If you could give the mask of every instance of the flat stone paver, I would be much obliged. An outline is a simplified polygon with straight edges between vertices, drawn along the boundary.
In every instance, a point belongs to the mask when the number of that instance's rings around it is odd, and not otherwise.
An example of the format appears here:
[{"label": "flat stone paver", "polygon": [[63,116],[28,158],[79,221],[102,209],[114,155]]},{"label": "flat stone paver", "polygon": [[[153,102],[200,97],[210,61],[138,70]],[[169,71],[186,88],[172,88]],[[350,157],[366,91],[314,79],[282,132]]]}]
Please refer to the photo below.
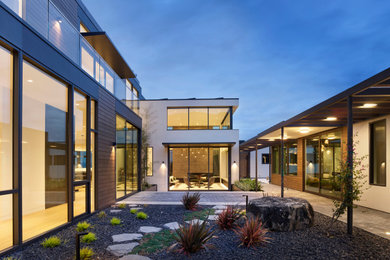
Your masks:
[{"label": "flat stone paver", "polygon": [[217,215],[222,213],[224,211],[221,209],[219,210],[215,210],[215,214],[217,214]]},{"label": "flat stone paver", "polygon": [[214,221],[217,220],[218,216],[219,215],[209,215],[208,218],[208,220]]},{"label": "flat stone paver", "polygon": [[142,226],[140,227],[138,232],[147,233],[154,233],[158,232],[162,230],[162,228],[151,226]]},{"label": "flat stone paver", "polygon": [[126,255],[118,259],[121,260],[151,260],[150,258],[145,256],[132,254],[128,254],[130,255]]},{"label": "flat stone paver", "polygon": [[110,210],[110,213],[116,214],[114,213],[119,213],[123,210]]},{"label": "flat stone paver", "polygon": [[162,226],[166,228],[167,228],[171,230],[175,230],[179,228],[180,226],[178,222],[169,222],[171,223],[167,223]]},{"label": "flat stone paver", "polygon": [[184,221],[189,224],[193,224],[197,223],[202,224],[204,223],[204,221],[199,219],[195,219],[188,221]]},{"label": "flat stone paver", "polygon": [[124,234],[113,235],[112,238],[114,243],[118,243],[127,241],[140,240],[143,236],[142,234],[136,233],[122,233]]},{"label": "flat stone paver", "polygon": [[120,244],[110,245],[105,249],[114,255],[119,257],[130,253],[135,247],[139,245],[139,243],[135,242],[131,242],[133,243]]},{"label": "flat stone paver", "polygon": [[138,211],[143,209],[139,207],[132,207],[134,208],[130,208],[130,210],[133,210],[134,209]]},{"label": "flat stone paver", "polygon": [[221,205],[217,205],[211,208],[218,210],[223,210],[227,208],[227,206]]}]

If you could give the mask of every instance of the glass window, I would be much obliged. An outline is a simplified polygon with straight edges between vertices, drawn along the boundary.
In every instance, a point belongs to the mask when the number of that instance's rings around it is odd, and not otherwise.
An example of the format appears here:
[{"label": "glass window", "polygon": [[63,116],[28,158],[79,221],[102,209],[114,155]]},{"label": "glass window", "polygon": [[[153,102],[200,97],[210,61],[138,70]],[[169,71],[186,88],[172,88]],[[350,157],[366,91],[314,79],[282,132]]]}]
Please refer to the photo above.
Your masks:
[{"label": "glass window", "polygon": [[87,26],[84,26],[81,22],[80,25],[80,33],[85,33],[90,31],[85,27]]},{"label": "glass window", "polygon": [[193,130],[200,129],[207,129],[208,127],[208,109],[206,108],[189,108],[189,129],[195,129]]},{"label": "glass window", "polygon": [[87,50],[84,46],[82,46],[81,51],[81,65],[82,69],[86,71],[90,76],[94,77],[94,59],[93,57]]},{"label": "glass window", "polygon": [[168,108],[168,130],[187,130],[188,128],[188,109],[186,108]]},{"label": "glass window", "polygon": [[67,222],[67,162],[67,141],[66,137],[67,121],[67,96],[68,89],[64,84],[56,80],[24,60],[23,65],[23,85],[22,160],[23,176],[22,180],[23,220],[23,240],[26,240]]},{"label": "glass window", "polygon": [[130,123],[126,122],[126,194],[128,194],[134,191],[136,191],[137,183],[137,148],[137,129],[133,126]]},{"label": "glass window", "polygon": [[75,186],[74,189],[74,196],[73,209],[74,217],[75,217],[84,213],[86,213],[86,185],[82,185],[78,186]]},{"label": "glass window", "polygon": [[13,91],[12,88],[12,66],[12,56],[10,52],[0,46],[0,174],[0,190],[8,190],[12,189],[12,95]]},{"label": "glass window", "polygon": [[116,197],[119,198],[125,195],[125,160],[126,130],[126,120],[119,116],[116,116]]},{"label": "glass window", "polygon": [[153,147],[148,147],[147,150],[147,176],[153,176]]},{"label": "glass window", "polygon": [[91,191],[90,189],[91,205],[91,212],[94,212],[95,210],[95,133],[93,132],[91,132],[91,178],[90,183]]},{"label": "glass window", "polygon": [[12,215],[13,217],[12,211],[13,207],[12,206],[12,195],[4,195],[0,196],[0,231],[1,229],[0,236],[0,251],[7,248],[12,246],[13,242],[13,222]]},{"label": "glass window", "polygon": [[386,120],[382,120],[371,124],[370,127],[370,184],[375,185],[379,185],[386,186]]},{"label": "glass window", "polygon": [[319,192],[320,173],[319,164],[320,158],[319,137],[312,137],[314,138],[307,139],[305,140],[306,144],[305,153],[306,168],[305,173],[305,190],[307,190],[315,192]]},{"label": "glass window", "polygon": [[6,5],[13,11],[21,17],[23,16],[23,0],[0,0]]},{"label": "glass window", "polygon": [[210,190],[228,190],[228,163],[229,153],[227,147],[223,147],[219,148],[220,147],[211,148],[210,146],[209,151],[209,175],[207,184]]},{"label": "glass window", "polygon": [[169,190],[187,190],[189,185],[188,172],[188,166],[189,168],[188,159],[188,148],[170,148],[169,151]]},{"label": "glass window", "polygon": [[106,85],[105,86],[107,90],[108,90],[112,93],[114,93],[114,79],[112,75],[106,70],[106,83],[105,81]]},{"label": "glass window", "polygon": [[95,113],[96,109],[96,102],[93,100],[91,100],[91,112],[90,110],[91,118],[91,129],[96,129],[96,123],[95,125],[96,115]]},{"label": "glass window", "polygon": [[262,164],[269,164],[269,153],[263,153],[262,156]]},{"label": "glass window", "polygon": [[277,147],[272,147],[272,151],[271,164],[272,174],[280,174],[280,147],[276,146]]},{"label": "glass window", "polygon": [[86,180],[87,176],[86,169],[87,169],[86,162],[87,153],[86,149],[87,145],[86,146],[87,140],[86,136],[87,130],[86,126],[87,124],[87,101],[86,97],[75,91],[74,94],[74,143],[75,141],[74,148],[74,180],[77,181],[82,180]]},{"label": "glass window", "polygon": [[230,116],[230,108],[209,108],[209,129],[231,129],[230,124],[231,119]]},{"label": "glass window", "polygon": [[297,175],[297,143],[293,143],[288,145],[288,174],[295,175]]}]

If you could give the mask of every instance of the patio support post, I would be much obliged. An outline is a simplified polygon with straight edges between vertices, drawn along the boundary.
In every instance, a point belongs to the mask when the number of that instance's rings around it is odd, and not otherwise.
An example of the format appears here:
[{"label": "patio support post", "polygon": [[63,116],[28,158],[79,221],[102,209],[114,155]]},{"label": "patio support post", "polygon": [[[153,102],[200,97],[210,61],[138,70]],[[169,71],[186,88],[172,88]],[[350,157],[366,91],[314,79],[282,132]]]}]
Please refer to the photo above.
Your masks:
[{"label": "patio support post", "polygon": [[255,153],[255,187],[256,185],[255,190],[257,193],[258,189],[258,145],[256,140]]},{"label": "patio support post", "polygon": [[281,127],[281,161],[280,159],[281,163],[281,196],[283,199],[284,195],[284,127]]},{"label": "patio support post", "polygon": [[[348,110],[347,127],[347,150],[348,148],[347,159],[348,167],[351,174],[349,176],[348,188],[350,193],[352,192],[353,186],[352,188],[353,172],[353,120],[352,105],[353,103],[352,96],[348,96],[347,101]],[[347,233],[351,235],[352,235],[353,219],[353,209],[352,205],[353,201],[351,201],[350,204],[347,209]]]}]

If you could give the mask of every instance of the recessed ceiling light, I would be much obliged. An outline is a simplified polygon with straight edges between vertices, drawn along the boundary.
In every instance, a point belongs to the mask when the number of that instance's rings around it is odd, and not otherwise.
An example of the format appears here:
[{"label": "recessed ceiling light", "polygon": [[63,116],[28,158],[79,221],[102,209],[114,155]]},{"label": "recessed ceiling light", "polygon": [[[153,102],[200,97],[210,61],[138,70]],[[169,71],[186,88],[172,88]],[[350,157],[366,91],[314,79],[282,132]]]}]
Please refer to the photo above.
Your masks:
[{"label": "recessed ceiling light", "polygon": [[27,82],[32,83],[33,81],[34,80],[28,79]]},{"label": "recessed ceiling light", "polygon": [[390,236],[390,232],[385,232],[387,233],[385,234]]},{"label": "recessed ceiling light", "polygon": [[299,132],[304,134],[310,132],[310,129],[307,127],[303,127],[298,130]]},{"label": "recessed ceiling light", "polygon": [[373,108],[377,106],[377,104],[373,103],[367,103],[363,104],[360,108]]},{"label": "recessed ceiling light", "polygon": [[327,117],[327,118],[323,120],[327,121],[336,121],[337,119],[337,117]]}]

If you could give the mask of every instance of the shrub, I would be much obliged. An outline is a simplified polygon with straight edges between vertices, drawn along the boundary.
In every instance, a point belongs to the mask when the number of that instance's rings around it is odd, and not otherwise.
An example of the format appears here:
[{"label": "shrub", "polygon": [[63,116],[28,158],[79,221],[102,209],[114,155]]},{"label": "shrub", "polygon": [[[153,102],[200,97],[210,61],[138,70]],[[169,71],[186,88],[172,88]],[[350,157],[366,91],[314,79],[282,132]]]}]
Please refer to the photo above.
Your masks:
[{"label": "shrub", "polygon": [[142,212],[138,212],[136,216],[138,219],[147,219],[148,217],[148,215],[146,213]]},{"label": "shrub", "polygon": [[45,239],[41,244],[44,248],[52,248],[60,245],[61,243],[61,239],[56,236],[52,236],[50,237]]},{"label": "shrub", "polygon": [[121,220],[119,218],[113,217],[110,222],[111,224],[111,225],[115,226],[116,225],[120,225],[121,224]]},{"label": "shrub", "polygon": [[92,259],[90,258],[94,255],[94,251],[91,248],[87,247],[84,247],[80,249],[80,259],[85,260]]},{"label": "shrub", "polygon": [[[256,189],[256,180],[253,180],[248,178],[244,178],[240,180],[235,182],[234,185],[236,186],[240,189],[244,191],[255,191]],[[258,180],[258,187],[257,191],[263,191],[262,188],[261,184]]]},{"label": "shrub", "polygon": [[102,211],[98,213],[98,217],[100,218],[104,218],[108,215],[104,212],[106,211]]},{"label": "shrub", "polygon": [[268,231],[267,229],[263,228],[261,220],[257,217],[255,218],[249,218],[247,219],[242,227],[237,227],[234,231],[239,237],[241,244],[239,245],[243,245],[247,247],[254,247],[258,245],[263,243],[267,243],[270,239],[266,235]]},{"label": "shrub", "polygon": [[198,220],[187,225],[180,226],[175,232],[174,237],[177,242],[169,248],[179,247],[178,251],[187,254],[195,253],[201,249],[210,247],[208,241],[212,238],[215,231],[211,231],[211,227],[206,227],[207,223],[205,220],[201,224]]},{"label": "shrub", "polygon": [[83,236],[82,235],[81,241],[84,243],[89,243],[93,242],[97,240],[96,235],[93,233],[89,232],[89,233]]},{"label": "shrub", "polygon": [[131,209],[130,212],[132,214],[136,214],[138,210],[136,209]]},{"label": "shrub", "polygon": [[198,203],[200,199],[200,193],[195,193],[191,194],[187,192],[185,195],[183,195],[181,202],[183,203],[184,207],[188,210],[193,210],[196,208]]},{"label": "shrub", "polygon": [[126,208],[126,204],[124,203],[122,203],[117,206],[121,209],[125,209]]},{"label": "shrub", "polygon": [[79,222],[77,225],[76,229],[79,233],[80,232],[87,230],[90,226],[90,224],[88,222],[84,221],[83,222]]},{"label": "shrub", "polygon": [[216,221],[220,228],[224,230],[232,229],[237,219],[238,220],[241,216],[241,211],[239,208],[231,206],[228,206],[227,208],[222,211],[223,212],[219,214]]}]

